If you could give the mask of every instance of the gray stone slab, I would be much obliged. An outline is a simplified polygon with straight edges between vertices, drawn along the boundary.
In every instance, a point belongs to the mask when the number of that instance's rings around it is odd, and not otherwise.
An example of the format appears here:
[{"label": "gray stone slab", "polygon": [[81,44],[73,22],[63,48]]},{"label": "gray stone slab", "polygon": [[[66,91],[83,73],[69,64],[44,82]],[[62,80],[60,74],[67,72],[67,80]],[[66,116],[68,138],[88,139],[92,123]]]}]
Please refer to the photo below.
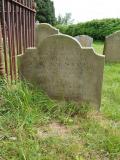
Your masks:
[{"label": "gray stone slab", "polygon": [[21,75],[28,81],[36,85],[41,88],[52,98],[63,100],[73,100],[81,102],[87,102],[93,105],[97,108],[99,108],[101,103],[101,96],[103,76],[104,64],[104,56],[95,54],[93,48],[82,48],[77,40],[69,36],[63,35],[52,35],[54,36],[47,37],[41,44],[37,49],[27,49],[26,53],[20,57],[20,63],[19,70]]},{"label": "gray stone slab", "polygon": [[38,47],[42,41],[46,38],[51,35],[58,34],[59,34],[59,30],[50,25],[51,24],[45,23],[41,23],[39,24],[40,23],[36,24],[35,31],[35,46]]},{"label": "gray stone slab", "polygon": [[74,38],[77,39],[83,48],[84,47],[92,47],[93,40],[94,39],[87,35],[79,35]]},{"label": "gray stone slab", "polygon": [[120,62],[120,31],[118,31],[106,37],[105,41],[104,50],[104,54],[106,58],[106,61],[109,62]]}]

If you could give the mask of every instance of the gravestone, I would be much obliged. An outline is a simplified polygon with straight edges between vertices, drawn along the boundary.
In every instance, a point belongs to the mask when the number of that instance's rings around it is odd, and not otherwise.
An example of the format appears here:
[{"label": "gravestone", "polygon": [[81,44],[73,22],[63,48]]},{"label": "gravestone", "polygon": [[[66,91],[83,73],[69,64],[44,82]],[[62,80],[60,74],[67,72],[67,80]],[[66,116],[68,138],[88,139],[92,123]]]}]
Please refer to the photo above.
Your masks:
[{"label": "gravestone", "polygon": [[52,98],[63,100],[73,100],[81,102],[87,102],[92,104],[98,108],[100,107],[101,99],[101,93],[103,76],[104,62],[104,56],[95,54],[93,48],[81,48],[79,42],[73,38],[69,36],[63,35],[54,35],[46,38],[37,49],[27,49],[26,53],[20,57],[20,64],[19,69],[21,76],[30,82],[36,85],[42,89]]},{"label": "gravestone", "polygon": [[93,40],[94,39],[87,35],[79,35],[74,38],[77,39],[83,48],[84,47],[92,47]]},{"label": "gravestone", "polygon": [[43,40],[49,36],[56,34],[59,34],[59,30],[50,25],[51,24],[45,23],[39,23],[41,24],[37,23],[36,22],[35,33],[35,46],[38,47]]},{"label": "gravestone", "polygon": [[106,61],[109,62],[120,62],[120,31],[118,31],[106,37],[105,41],[104,50],[104,54],[106,58]]}]

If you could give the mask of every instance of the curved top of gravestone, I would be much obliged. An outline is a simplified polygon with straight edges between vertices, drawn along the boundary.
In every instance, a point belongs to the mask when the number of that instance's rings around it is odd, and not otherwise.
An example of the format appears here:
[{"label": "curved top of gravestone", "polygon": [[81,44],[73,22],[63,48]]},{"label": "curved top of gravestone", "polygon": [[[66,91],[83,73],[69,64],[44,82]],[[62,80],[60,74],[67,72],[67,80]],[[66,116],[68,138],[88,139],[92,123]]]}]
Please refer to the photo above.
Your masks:
[{"label": "curved top of gravestone", "polygon": [[41,24],[36,24],[35,35],[35,41],[36,47],[38,47],[44,39],[51,35],[55,34],[59,34],[59,30],[47,23],[39,23]]},{"label": "curved top of gravestone", "polygon": [[79,36],[77,37],[86,37],[93,38],[88,35],[78,35],[75,37]]},{"label": "curved top of gravestone", "polygon": [[78,35],[74,37],[77,38],[84,37],[88,38],[93,39],[93,38],[87,35]]},{"label": "curved top of gravestone", "polygon": [[73,37],[78,40],[80,44],[84,47],[92,47],[93,39],[93,38],[87,35],[80,35]]},{"label": "curved top of gravestone", "polygon": [[53,30],[57,32],[58,32],[60,31],[51,25],[47,23],[40,23],[35,25],[37,25],[37,27],[38,27],[42,29],[42,28],[45,29],[52,30],[53,32]]},{"label": "curved top of gravestone", "polygon": [[111,38],[115,36],[120,36],[120,30],[118,31],[117,31],[107,36],[106,35],[106,39],[109,38]]},{"label": "curved top of gravestone", "polygon": [[[39,49],[42,48],[44,48],[44,45],[47,45],[48,48],[52,48],[50,47],[54,48],[54,46],[54,45],[52,46],[49,45],[54,44],[56,45],[55,46],[58,50],[58,48],[61,48],[62,51],[64,47],[65,48],[67,49],[68,47],[68,51],[69,49],[71,53],[71,50],[76,50],[77,48],[79,53],[81,49],[82,50],[86,50],[90,51],[93,55],[99,56],[102,57],[100,56],[105,57],[101,55],[98,55],[95,51],[93,47],[82,47],[80,43],[74,38],[68,35],[62,34],[55,34],[50,36],[49,36],[45,39],[44,40],[38,48],[38,52],[39,54]],[[74,51],[73,54],[75,53]],[[57,44],[57,47],[56,46]]]}]

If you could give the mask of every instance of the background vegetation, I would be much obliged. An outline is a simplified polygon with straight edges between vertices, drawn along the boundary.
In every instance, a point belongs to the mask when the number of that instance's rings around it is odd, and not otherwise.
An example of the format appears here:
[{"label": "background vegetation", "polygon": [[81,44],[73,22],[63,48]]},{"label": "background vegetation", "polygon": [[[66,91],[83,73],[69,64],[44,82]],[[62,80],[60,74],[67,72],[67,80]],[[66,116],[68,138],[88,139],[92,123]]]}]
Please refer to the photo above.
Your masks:
[{"label": "background vegetation", "polygon": [[54,25],[56,21],[55,14],[54,4],[53,1],[49,0],[35,0],[35,1],[37,5],[36,20],[40,22],[41,23],[48,23],[53,25],[53,23]]},{"label": "background vegetation", "polygon": [[58,17],[55,17],[55,13],[54,2],[50,0],[35,0],[37,5],[36,20],[37,21],[38,21],[41,23],[48,23],[56,26],[60,31],[61,32],[68,35],[72,36],[83,35],[88,35],[94,38],[94,40],[104,40],[107,35],[111,34],[116,31],[120,30],[120,19],[110,19],[94,20],[83,23],[73,24],[74,20],[73,21],[71,13],[67,13],[63,16],[59,15]]},{"label": "background vegetation", "polygon": [[120,30],[120,19],[105,19],[101,20],[93,20],[88,22],[75,24],[69,25],[59,25],[55,26],[59,29],[60,29],[60,32],[73,36],[82,35],[88,35],[92,37],[96,40],[104,40],[106,36],[118,30]]}]

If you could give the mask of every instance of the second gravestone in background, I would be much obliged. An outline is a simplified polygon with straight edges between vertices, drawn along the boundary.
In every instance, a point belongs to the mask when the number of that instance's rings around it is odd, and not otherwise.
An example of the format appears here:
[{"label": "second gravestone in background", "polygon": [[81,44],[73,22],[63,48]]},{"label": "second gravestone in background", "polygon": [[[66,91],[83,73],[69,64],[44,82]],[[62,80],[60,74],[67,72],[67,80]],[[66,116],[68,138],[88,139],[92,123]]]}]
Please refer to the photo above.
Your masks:
[{"label": "second gravestone in background", "polygon": [[92,47],[93,40],[94,39],[87,35],[79,35],[75,37],[74,38],[78,40],[82,47]]},{"label": "second gravestone in background", "polygon": [[36,24],[35,35],[35,45],[36,47],[40,46],[40,44],[43,40],[49,36],[56,34],[59,34],[59,30],[55,28],[49,24],[45,23],[39,23],[41,24]]},{"label": "second gravestone in background", "polygon": [[104,54],[106,58],[106,61],[109,62],[120,62],[120,31],[118,31],[106,37],[105,42],[104,50]]},{"label": "second gravestone in background", "polygon": [[104,56],[95,54],[92,48],[81,48],[80,44],[73,38],[69,36],[63,35],[57,35],[49,36],[41,42],[37,49],[28,49],[25,54],[21,56],[19,70],[22,76],[28,81],[36,85],[42,89],[52,98],[63,100],[73,100],[81,102],[87,102],[99,108],[101,103],[101,95],[103,75],[104,63]]}]

